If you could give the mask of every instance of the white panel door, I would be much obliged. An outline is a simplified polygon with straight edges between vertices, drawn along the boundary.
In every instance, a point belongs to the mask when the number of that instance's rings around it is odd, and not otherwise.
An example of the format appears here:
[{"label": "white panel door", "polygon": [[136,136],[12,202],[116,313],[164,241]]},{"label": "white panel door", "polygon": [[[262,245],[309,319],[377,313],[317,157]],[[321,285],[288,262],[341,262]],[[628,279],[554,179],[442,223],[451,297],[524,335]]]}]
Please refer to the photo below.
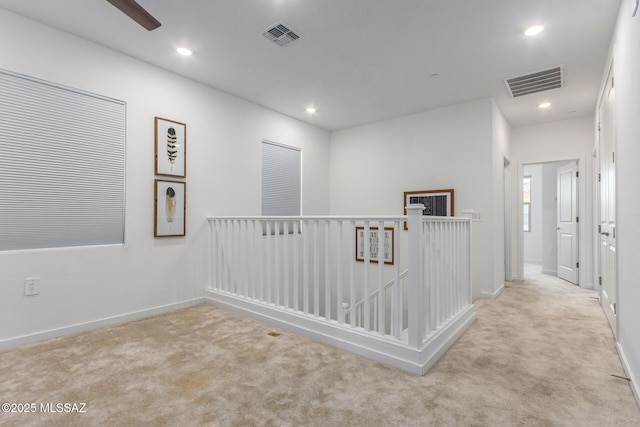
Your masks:
[{"label": "white panel door", "polygon": [[579,270],[578,257],[578,223],[579,219],[577,209],[577,179],[578,169],[577,162],[573,162],[566,165],[559,167],[557,171],[557,255],[558,277],[578,285],[578,274]]},{"label": "white panel door", "polygon": [[611,69],[601,102],[599,113],[600,120],[599,135],[599,165],[600,171],[599,175],[600,183],[599,195],[600,201],[600,251],[599,255],[600,261],[600,297],[602,306],[614,333],[616,335],[617,279],[616,271],[617,265],[616,240],[616,197],[615,154],[614,109],[615,94],[613,74]]}]

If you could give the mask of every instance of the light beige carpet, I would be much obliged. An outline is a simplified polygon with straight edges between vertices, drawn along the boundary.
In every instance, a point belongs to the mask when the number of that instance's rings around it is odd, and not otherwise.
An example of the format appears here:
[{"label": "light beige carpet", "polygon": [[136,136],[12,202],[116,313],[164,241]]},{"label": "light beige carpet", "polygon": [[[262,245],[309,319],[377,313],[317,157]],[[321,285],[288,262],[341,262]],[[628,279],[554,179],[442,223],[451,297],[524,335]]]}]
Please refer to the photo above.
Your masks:
[{"label": "light beige carpet", "polygon": [[[624,376],[614,345],[614,339],[593,293],[554,278],[539,275],[523,283],[509,283],[499,299],[478,301],[478,319],[425,377],[414,376],[208,305],[202,305],[164,315],[0,352],[0,402],[37,403],[37,413],[0,413],[0,426],[134,426],[139,425],[162,426],[523,426],[640,426],[640,414],[627,381],[610,375]],[[56,403],[86,403],[83,413],[41,413],[41,403],[57,409]]]}]

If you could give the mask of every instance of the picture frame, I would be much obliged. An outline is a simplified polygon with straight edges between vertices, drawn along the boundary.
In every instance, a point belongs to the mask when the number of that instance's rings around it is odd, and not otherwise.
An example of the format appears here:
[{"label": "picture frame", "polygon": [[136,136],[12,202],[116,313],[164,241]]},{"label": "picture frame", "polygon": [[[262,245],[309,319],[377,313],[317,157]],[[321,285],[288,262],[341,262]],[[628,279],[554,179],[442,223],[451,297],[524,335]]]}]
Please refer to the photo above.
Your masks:
[{"label": "picture frame", "polygon": [[186,124],[165,118],[155,117],[154,126],[155,168],[155,175],[186,178]]},{"label": "picture frame", "polygon": [[[442,189],[439,190],[405,191],[403,197],[403,209],[404,215],[407,215],[406,205],[420,203],[424,205],[423,216],[454,216],[454,189]],[[409,227],[405,221],[404,228],[406,231]]]},{"label": "picture frame", "polygon": [[154,190],[155,194],[154,199],[154,237],[174,237],[186,235],[186,182],[155,179]]},{"label": "picture frame", "polygon": [[[370,263],[379,263],[380,250],[382,247],[382,257],[384,264],[393,265],[395,261],[394,258],[394,227],[384,227],[381,239],[380,236],[379,227],[371,227],[369,231],[370,247]],[[365,258],[364,253],[364,226],[357,226],[355,230],[356,234],[356,243],[355,248],[356,252],[355,256],[356,261],[360,262],[364,262]]]}]

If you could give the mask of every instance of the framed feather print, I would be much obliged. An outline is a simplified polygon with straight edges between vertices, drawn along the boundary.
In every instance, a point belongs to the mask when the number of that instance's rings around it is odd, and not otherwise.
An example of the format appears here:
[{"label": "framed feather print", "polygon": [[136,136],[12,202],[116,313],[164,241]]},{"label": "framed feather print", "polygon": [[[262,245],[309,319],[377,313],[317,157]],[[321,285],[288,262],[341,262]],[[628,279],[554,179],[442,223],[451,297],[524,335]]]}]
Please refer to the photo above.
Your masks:
[{"label": "framed feather print", "polygon": [[155,174],[160,175],[177,177],[186,178],[186,124],[163,118],[155,117]]},{"label": "framed feather print", "polygon": [[185,236],[186,212],[186,182],[162,180],[156,179],[155,182],[154,237]]}]

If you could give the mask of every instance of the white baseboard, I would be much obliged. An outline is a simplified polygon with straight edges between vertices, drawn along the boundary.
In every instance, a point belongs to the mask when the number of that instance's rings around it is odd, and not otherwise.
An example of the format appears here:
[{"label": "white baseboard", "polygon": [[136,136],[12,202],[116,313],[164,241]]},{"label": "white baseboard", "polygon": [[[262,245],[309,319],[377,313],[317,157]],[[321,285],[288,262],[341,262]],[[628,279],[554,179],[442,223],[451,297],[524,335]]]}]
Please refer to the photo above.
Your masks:
[{"label": "white baseboard", "polygon": [[619,342],[616,344],[617,350],[625,372],[627,376],[630,380],[630,387],[638,405],[640,408],[640,384],[637,377],[635,372],[632,370],[624,351]]},{"label": "white baseboard", "polygon": [[475,306],[471,305],[460,313],[446,326],[432,336],[421,349],[414,349],[401,342],[341,325],[334,321],[328,321],[290,310],[267,306],[251,300],[208,289],[205,300],[209,303],[306,337],[317,341],[417,375],[424,375],[427,371],[446,351],[465,330],[472,324],[476,317]]},{"label": "white baseboard", "polygon": [[0,350],[12,348],[22,345],[29,344],[45,340],[95,329],[106,326],[118,324],[166,313],[199,304],[205,301],[202,297],[165,305],[100,319],[44,331],[3,340],[0,340]]},{"label": "white baseboard", "polygon": [[540,271],[542,274],[551,275],[557,276],[557,271],[555,270],[544,270],[544,269]]},{"label": "white baseboard", "polygon": [[504,291],[505,287],[504,283],[499,286],[497,290],[493,292],[480,292],[481,297],[485,299],[494,299],[498,298],[503,291]]}]

